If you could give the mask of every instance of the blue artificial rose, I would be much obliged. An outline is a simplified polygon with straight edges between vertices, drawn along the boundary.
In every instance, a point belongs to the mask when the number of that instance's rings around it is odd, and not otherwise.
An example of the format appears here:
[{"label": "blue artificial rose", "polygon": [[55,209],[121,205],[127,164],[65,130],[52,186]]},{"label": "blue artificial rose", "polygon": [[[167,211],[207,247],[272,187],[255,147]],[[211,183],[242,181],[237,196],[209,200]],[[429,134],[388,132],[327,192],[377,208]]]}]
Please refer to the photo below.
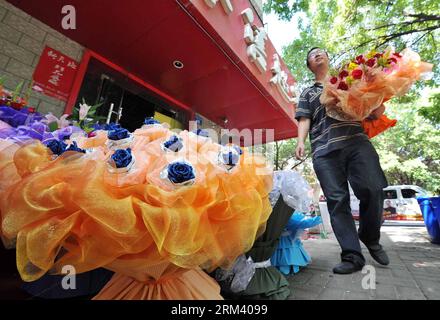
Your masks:
[{"label": "blue artificial rose", "polygon": [[238,163],[239,159],[239,154],[235,152],[230,151],[228,152],[222,153],[222,159],[224,164],[234,166]]},{"label": "blue artificial rose", "polygon": [[51,150],[53,154],[60,155],[66,151],[67,146],[68,145],[61,141],[53,139],[54,140],[48,140],[50,141],[46,142],[46,146]]},{"label": "blue artificial rose", "polygon": [[164,147],[172,151],[176,152],[180,151],[183,147],[182,141],[176,136],[174,134],[169,140],[164,143]]},{"label": "blue artificial rose", "polygon": [[108,123],[110,124],[105,124],[103,128],[105,130],[110,131],[118,129],[121,129],[121,125],[116,123]]},{"label": "blue artificial rose", "polygon": [[151,117],[147,117],[149,118],[145,118],[144,123],[146,125],[160,124],[161,123],[157,120]]},{"label": "blue artificial rose", "polygon": [[125,149],[119,149],[115,151],[111,158],[114,162],[116,166],[116,168],[121,168],[126,167],[131,163],[132,159],[131,149],[129,148]]},{"label": "blue artificial rose", "polygon": [[113,123],[106,124],[102,124],[96,123],[93,125],[93,129],[96,130],[104,130],[108,131],[112,130],[119,129],[121,128],[120,124],[118,124],[111,122]]},{"label": "blue artificial rose", "polygon": [[117,128],[108,132],[108,138],[111,140],[119,140],[124,139],[129,137],[129,133],[128,130],[121,128]]},{"label": "blue artificial rose", "polygon": [[76,142],[74,140],[73,144],[72,144],[64,151],[73,151],[78,152],[85,153],[85,150],[78,147]]},{"label": "blue artificial rose", "polygon": [[205,130],[201,129],[197,129],[196,134],[204,137],[209,137],[209,133]]},{"label": "blue artificial rose", "polygon": [[195,178],[194,170],[192,166],[189,164],[182,162],[175,162],[168,165],[168,178],[171,182],[176,183],[182,183],[191,180]]}]

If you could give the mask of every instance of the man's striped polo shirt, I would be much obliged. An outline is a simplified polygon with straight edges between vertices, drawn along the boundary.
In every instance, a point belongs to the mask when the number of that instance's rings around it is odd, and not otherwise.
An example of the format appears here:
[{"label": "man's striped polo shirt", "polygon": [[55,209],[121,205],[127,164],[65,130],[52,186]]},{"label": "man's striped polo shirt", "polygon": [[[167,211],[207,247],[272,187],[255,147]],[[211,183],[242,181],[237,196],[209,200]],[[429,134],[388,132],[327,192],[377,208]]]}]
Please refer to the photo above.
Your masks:
[{"label": "man's striped polo shirt", "polygon": [[313,159],[327,154],[335,150],[341,149],[360,140],[368,140],[368,137],[365,133],[360,122],[356,121],[340,121],[327,116],[325,106],[320,103],[320,98],[323,88],[322,83],[316,83],[312,86],[307,88],[301,93],[296,111],[295,117],[298,121],[302,117],[311,118],[311,123],[309,135],[313,154]]}]

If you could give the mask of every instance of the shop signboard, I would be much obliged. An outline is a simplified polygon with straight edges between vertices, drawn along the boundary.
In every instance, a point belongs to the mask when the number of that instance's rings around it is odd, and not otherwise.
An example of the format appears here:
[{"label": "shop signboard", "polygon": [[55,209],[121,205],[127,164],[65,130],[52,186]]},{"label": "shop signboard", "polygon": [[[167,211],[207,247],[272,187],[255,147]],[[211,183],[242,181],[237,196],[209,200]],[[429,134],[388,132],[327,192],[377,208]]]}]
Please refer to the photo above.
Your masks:
[{"label": "shop signboard", "polygon": [[50,47],[46,46],[42,53],[38,64],[33,75],[33,84],[32,89],[36,91],[63,101],[67,101],[73,84],[78,67],[78,63],[73,59]]}]

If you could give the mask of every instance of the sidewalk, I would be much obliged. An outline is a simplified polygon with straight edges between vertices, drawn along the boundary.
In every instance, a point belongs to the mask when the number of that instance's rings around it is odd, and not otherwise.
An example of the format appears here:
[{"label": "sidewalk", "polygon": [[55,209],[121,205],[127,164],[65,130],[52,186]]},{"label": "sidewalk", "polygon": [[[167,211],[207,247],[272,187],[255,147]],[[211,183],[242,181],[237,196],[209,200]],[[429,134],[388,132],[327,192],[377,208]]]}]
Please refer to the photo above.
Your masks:
[{"label": "sidewalk", "polygon": [[440,299],[440,245],[430,244],[425,227],[383,226],[381,242],[388,254],[391,262],[389,266],[381,266],[372,259],[364,245],[363,252],[366,259],[366,264],[374,267],[376,275],[376,289],[362,289],[362,279],[372,272],[364,273],[359,272],[349,275],[337,275],[332,273],[332,267],[340,261],[340,248],[333,234],[330,234],[328,239],[320,239],[318,234],[315,239],[303,240],[305,248],[312,257],[312,264],[295,275],[287,277],[290,284],[292,293],[289,299],[294,300],[300,299],[373,300],[419,300]]}]

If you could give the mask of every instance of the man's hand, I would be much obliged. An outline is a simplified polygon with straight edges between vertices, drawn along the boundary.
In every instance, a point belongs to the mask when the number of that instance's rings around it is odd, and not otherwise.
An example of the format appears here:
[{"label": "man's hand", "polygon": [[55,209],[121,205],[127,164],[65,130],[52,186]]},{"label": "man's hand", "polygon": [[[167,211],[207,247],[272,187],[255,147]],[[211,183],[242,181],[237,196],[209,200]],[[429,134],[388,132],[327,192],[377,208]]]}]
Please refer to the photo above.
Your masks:
[{"label": "man's hand", "polygon": [[304,142],[300,141],[298,141],[295,152],[296,158],[297,159],[301,161],[305,154],[305,146]]},{"label": "man's hand", "polygon": [[295,155],[298,160],[302,160],[305,154],[305,146],[304,141],[305,141],[310,128],[311,120],[310,118],[301,117],[299,121],[298,128],[298,141],[297,146],[295,151]]},{"label": "man's hand", "polygon": [[375,120],[379,118],[384,112],[385,111],[385,107],[383,103],[379,108],[376,109],[372,112],[370,114],[367,118],[367,120]]}]

